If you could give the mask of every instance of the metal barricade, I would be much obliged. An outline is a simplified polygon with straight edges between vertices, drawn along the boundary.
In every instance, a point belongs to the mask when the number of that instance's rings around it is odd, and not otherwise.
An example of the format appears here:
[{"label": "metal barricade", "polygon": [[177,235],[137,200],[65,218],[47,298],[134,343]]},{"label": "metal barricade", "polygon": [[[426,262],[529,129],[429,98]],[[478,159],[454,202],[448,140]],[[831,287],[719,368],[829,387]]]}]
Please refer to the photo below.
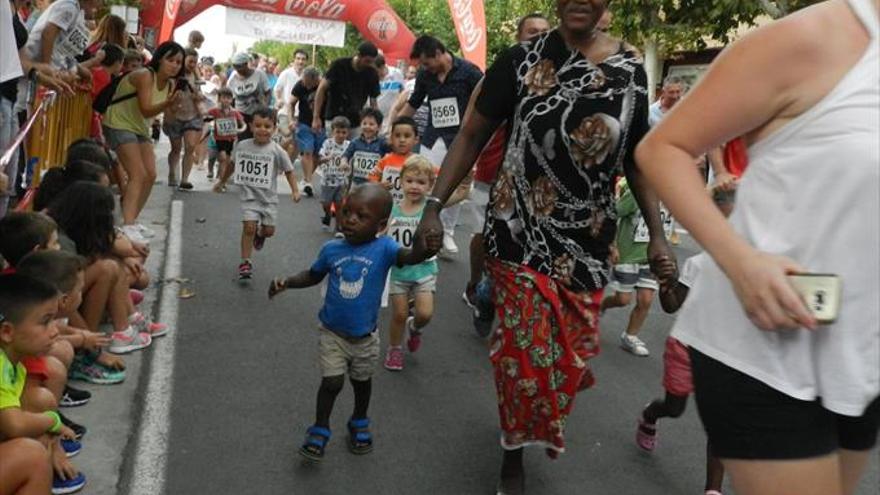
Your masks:
[{"label": "metal barricade", "polygon": [[75,141],[89,136],[92,116],[91,96],[88,92],[80,91],[71,96],[58,94],[48,91],[39,91],[33,109],[44,108],[42,115],[38,116],[26,140],[28,175],[31,187],[37,187],[44,171],[64,164],[67,148]]}]

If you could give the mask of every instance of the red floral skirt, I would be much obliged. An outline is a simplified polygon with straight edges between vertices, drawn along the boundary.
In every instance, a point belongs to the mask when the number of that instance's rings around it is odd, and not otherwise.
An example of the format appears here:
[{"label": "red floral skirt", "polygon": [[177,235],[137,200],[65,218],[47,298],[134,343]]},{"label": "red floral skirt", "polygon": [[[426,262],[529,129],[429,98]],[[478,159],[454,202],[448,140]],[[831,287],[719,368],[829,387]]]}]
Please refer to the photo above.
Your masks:
[{"label": "red floral skirt", "polygon": [[564,452],[564,429],[577,392],[592,385],[594,380],[586,360],[598,354],[598,313],[603,291],[577,293],[567,289],[549,277],[523,266],[489,259],[488,269],[494,283],[494,299],[500,322],[490,341],[490,357],[494,370],[502,432],[501,445],[506,449],[514,449],[529,445],[537,445],[547,448],[548,452]]}]

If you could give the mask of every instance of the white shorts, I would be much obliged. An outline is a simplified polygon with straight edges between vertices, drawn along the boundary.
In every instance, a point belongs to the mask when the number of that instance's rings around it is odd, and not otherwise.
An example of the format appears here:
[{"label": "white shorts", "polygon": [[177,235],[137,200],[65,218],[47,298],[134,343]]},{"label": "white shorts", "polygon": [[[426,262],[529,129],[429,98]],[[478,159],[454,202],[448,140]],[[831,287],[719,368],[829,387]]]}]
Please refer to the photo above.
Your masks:
[{"label": "white shorts", "polygon": [[624,293],[631,293],[635,289],[643,289],[658,290],[659,286],[658,283],[651,272],[649,264],[616,264],[612,270],[612,280],[610,287],[613,291]]},{"label": "white shorts", "polygon": [[252,201],[242,201],[241,205],[243,216],[243,221],[256,221],[265,226],[275,226],[277,215],[277,209],[276,205],[263,203],[251,200]]},{"label": "white shorts", "polygon": [[486,212],[490,198],[490,190],[491,186],[487,183],[475,181],[469,198],[469,209],[472,215],[473,229],[473,234],[482,234],[485,223]]}]

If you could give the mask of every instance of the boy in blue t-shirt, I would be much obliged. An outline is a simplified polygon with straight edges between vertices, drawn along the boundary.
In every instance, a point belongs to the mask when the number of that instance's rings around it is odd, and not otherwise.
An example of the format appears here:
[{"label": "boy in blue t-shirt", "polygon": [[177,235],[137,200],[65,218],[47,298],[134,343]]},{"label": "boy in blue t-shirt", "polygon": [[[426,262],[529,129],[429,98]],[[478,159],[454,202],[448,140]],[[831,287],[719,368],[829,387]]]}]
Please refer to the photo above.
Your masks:
[{"label": "boy in blue t-shirt", "polygon": [[324,304],[319,314],[320,326],[319,358],[323,377],[319,390],[315,425],[308,428],[306,439],[299,453],[310,460],[320,461],[330,437],[329,420],[334,401],[344,385],[344,376],[347,371],[355,394],[354,412],[348,423],[350,450],[356,454],[367,454],[374,448],[367,415],[371,393],[371,378],[379,358],[379,338],[376,330],[381,297],[389,270],[394,266],[416,265],[438,252],[443,240],[440,232],[417,233],[411,250],[402,248],[390,237],[377,235],[386,228],[392,208],[392,196],[379,184],[365,184],[353,188],[343,205],[341,213],[343,239],[332,240],[324,245],[312,267],[291,277],[273,279],[269,289],[270,298],[288,288],[303,288],[317,285],[329,274]]},{"label": "boy in blue t-shirt", "polygon": [[349,181],[350,187],[368,182],[370,174],[379,161],[390,149],[384,138],[379,137],[378,133],[383,121],[382,112],[372,108],[367,108],[362,111],[360,124],[361,134],[358,138],[352,140],[344,155],[349,172]]}]

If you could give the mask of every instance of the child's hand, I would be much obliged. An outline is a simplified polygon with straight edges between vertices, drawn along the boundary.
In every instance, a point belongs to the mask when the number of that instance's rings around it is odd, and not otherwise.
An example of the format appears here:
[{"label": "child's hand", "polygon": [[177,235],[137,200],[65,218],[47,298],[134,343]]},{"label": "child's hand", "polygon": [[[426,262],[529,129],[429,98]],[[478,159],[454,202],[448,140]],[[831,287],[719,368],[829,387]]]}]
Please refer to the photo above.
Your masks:
[{"label": "child's hand", "polygon": [[651,260],[651,270],[658,279],[658,282],[662,285],[669,285],[676,281],[678,277],[676,262],[666,256],[662,256],[655,259]]},{"label": "child's hand", "polygon": [[286,290],[286,283],[284,278],[275,278],[270,282],[270,286],[268,291],[268,295],[271,300],[274,296]]},{"label": "child's hand", "polygon": [[393,184],[390,182],[385,182],[381,184],[387,189],[385,190],[392,190],[393,188]]},{"label": "child's hand", "polygon": [[87,350],[91,352],[95,352],[110,345],[111,341],[110,337],[102,333],[87,331],[82,331],[83,339],[83,349]]},{"label": "child's hand", "polygon": [[296,203],[300,202],[301,198],[301,193],[297,190],[298,191],[294,191],[291,196],[294,203]]},{"label": "child's hand", "polygon": [[66,426],[62,425],[58,435],[65,440],[76,440],[76,433],[70,428]]}]

